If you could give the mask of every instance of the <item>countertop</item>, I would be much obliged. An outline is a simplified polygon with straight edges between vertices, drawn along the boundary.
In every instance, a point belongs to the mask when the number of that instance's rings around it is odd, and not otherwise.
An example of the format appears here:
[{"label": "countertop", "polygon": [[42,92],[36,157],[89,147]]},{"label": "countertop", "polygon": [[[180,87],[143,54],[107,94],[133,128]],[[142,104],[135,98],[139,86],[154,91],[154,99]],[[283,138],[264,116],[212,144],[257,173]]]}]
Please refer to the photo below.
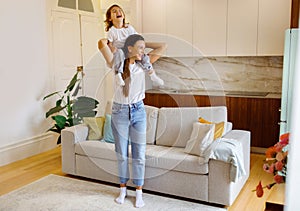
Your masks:
[{"label": "countertop", "polygon": [[189,95],[193,95],[212,96],[218,96],[237,97],[256,98],[271,98],[280,99],[281,97],[281,93],[263,92],[259,92],[239,91],[234,91],[206,90],[181,90],[161,89],[150,89],[145,91],[147,92],[145,93],[168,94]]}]

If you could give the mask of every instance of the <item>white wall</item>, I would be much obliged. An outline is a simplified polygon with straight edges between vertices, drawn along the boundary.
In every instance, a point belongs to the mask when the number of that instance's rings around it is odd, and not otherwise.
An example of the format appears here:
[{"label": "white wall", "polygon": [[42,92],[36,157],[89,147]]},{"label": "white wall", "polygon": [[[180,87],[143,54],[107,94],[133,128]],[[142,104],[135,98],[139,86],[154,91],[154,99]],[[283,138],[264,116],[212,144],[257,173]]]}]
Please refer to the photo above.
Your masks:
[{"label": "white wall", "polygon": [[24,1],[16,0],[1,0],[0,15],[0,44],[1,48],[0,55],[0,97],[1,101],[0,118],[0,166],[6,163],[15,160],[20,159],[25,155],[17,155],[10,150],[19,144],[23,145],[27,142],[34,142],[40,140],[42,136],[50,125],[45,119],[46,104],[41,100],[49,91],[49,65],[47,27],[47,17],[45,0],[28,0]]}]

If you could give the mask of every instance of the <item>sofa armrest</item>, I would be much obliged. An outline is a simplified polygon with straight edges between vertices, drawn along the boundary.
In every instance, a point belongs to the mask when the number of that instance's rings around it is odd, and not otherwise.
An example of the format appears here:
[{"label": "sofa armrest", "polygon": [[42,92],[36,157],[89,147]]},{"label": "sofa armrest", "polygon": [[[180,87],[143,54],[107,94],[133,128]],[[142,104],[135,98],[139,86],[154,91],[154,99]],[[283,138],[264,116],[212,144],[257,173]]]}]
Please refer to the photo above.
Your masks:
[{"label": "sofa armrest", "polygon": [[79,142],[84,141],[87,139],[88,135],[88,128],[85,124],[82,124],[70,127],[69,127],[63,130],[62,129],[61,135],[62,155],[62,171],[69,174],[75,174],[75,144]]},{"label": "sofa armrest", "polygon": [[224,138],[233,139],[240,141],[242,145],[243,156],[244,162],[244,168],[246,172],[246,175],[239,178],[237,182],[232,182],[230,178],[230,164],[222,161],[216,160],[209,160],[209,202],[215,203],[219,203],[230,206],[234,201],[238,195],[247,180],[249,176],[250,170],[250,132],[242,130],[232,130],[225,135]]}]

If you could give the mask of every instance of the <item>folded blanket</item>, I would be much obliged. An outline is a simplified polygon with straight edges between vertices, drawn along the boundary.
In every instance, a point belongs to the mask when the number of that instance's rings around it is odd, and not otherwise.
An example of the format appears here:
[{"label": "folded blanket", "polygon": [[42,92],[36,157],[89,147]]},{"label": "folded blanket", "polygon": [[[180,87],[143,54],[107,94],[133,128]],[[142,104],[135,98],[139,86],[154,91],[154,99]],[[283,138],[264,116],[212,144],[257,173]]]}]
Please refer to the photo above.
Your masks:
[{"label": "folded blanket", "polygon": [[246,175],[246,172],[244,168],[244,164],[243,151],[241,143],[239,141],[232,139],[222,138],[220,138],[216,140],[205,150],[204,155],[205,160],[207,163],[209,159],[221,160],[222,161],[227,162],[232,164],[230,170],[230,179],[232,182],[236,182],[240,177]]}]

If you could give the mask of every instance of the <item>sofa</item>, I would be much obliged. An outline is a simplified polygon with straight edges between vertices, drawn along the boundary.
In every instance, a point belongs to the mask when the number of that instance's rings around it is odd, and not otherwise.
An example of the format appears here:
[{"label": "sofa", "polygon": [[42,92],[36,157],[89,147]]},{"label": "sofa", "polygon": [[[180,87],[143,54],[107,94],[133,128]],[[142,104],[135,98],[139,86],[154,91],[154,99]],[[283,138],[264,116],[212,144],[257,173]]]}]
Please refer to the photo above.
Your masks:
[{"label": "sofa", "polygon": [[[202,107],[165,107],[159,108],[145,105],[147,116],[147,136],[145,182],[143,188],[145,190],[223,205],[228,206],[232,205],[245,183],[249,176],[250,162],[250,131],[238,130],[233,129],[233,124],[227,121],[227,108],[224,106]],[[94,140],[87,139],[91,128],[84,123],[64,129],[61,134],[62,148],[62,171],[68,174],[84,177],[117,184],[119,183],[117,168],[117,161],[113,143],[109,143],[100,139]],[[209,127],[209,131],[216,130],[216,123],[223,122],[224,127],[221,136],[215,140],[211,140],[211,132],[204,131]],[[200,116],[210,122],[209,124],[199,123]],[[109,115],[111,111],[109,104],[105,112]],[[210,139],[210,142],[203,144],[201,141]],[[194,152],[190,154],[192,146]],[[129,186],[134,186],[129,181]],[[195,125],[200,127],[196,130]],[[201,154],[198,154],[201,147]],[[223,145],[226,141],[228,145]],[[189,150],[186,149],[189,144]],[[190,145],[194,142],[197,144]]]}]

